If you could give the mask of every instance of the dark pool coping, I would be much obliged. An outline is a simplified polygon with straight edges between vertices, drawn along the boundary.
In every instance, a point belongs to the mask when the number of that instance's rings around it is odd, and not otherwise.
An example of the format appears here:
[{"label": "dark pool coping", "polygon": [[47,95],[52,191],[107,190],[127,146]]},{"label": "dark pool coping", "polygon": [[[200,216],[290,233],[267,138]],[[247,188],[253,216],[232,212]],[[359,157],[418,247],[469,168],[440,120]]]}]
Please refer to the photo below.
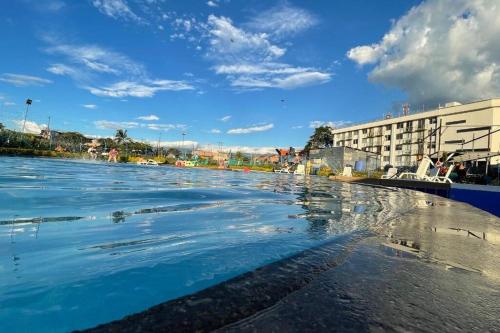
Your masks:
[{"label": "dark pool coping", "polygon": [[295,255],[269,264],[216,285],[192,294],[159,304],[141,312],[79,332],[95,333],[100,332],[209,332],[242,320],[272,306],[290,294],[304,287],[322,273],[343,263],[348,257],[358,242],[373,234],[367,232],[359,232],[340,236],[320,246],[306,250]]}]

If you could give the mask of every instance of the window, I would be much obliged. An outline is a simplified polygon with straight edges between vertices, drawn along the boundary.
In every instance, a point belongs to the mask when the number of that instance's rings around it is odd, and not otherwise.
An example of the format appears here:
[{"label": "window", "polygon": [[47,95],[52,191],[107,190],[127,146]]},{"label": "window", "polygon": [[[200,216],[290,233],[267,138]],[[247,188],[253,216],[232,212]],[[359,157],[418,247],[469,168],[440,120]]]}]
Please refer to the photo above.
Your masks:
[{"label": "window", "polygon": [[366,134],[368,130],[367,129],[363,129],[362,132],[364,134]]},{"label": "window", "polygon": [[358,144],[358,139],[353,139],[353,144]]},{"label": "window", "polygon": [[389,129],[390,131],[392,126],[390,125],[386,125],[385,129],[389,131]]},{"label": "window", "polygon": [[432,124],[437,124],[437,117],[432,117],[434,118],[429,118],[429,123]]},{"label": "window", "polygon": [[397,124],[397,129],[401,129],[405,126],[404,125],[402,122]]},{"label": "window", "polygon": [[388,156],[384,156],[383,158],[384,162],[389,162],[390,161],[390,157]]},{"label": "window", "polygon": [[408,121],[406,124],[407,129],[408,128],[411,128],[412,126],[412,121]]},{"label": "window", "polygon": [[402,150],[402,146],[403,145],[400,144],[396,145],[396,150]]},{"label": "window", "polygon": [[386,141],[390,141],[391,139],[391,135],[385,135],[385,139]]},{"label": "window", "polygon": [[470,128],[460,129],[455,132],[459,133],[468,132],[479,131],[490,130],[490,127],[488,126],[484,126],[486,127],[480,127]]},{"label": "window", "polygon": [[465,141],[463,140],[449,140],[444,142],[446,144],[461,144]]},{"label": "window", "polygon": [[384,151],[390,151],[390,146],[384,146]]},{"label": "window", "polygon": [[452,121],[446,122],[446,125],[453,125],[466,123],[466,120],[458,120],[456,121]]},{"label": "window", "polygon": [[401,133],[399,134],[397,134],[396,137],[397,140],[401,140],[403,138],[403,134]]}]

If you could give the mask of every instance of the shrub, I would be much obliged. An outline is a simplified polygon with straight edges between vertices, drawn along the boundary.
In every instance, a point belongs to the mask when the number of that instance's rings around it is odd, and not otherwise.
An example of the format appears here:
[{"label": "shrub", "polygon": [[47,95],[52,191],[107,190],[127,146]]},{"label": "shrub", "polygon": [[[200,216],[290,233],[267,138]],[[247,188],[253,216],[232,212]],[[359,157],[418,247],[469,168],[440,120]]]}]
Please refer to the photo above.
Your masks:
[{"label": "shrub", "polygon": [[317,173],[318,176],[329,176],[334,174],[331,168],[329,167],[324,166],[320,168]]}]

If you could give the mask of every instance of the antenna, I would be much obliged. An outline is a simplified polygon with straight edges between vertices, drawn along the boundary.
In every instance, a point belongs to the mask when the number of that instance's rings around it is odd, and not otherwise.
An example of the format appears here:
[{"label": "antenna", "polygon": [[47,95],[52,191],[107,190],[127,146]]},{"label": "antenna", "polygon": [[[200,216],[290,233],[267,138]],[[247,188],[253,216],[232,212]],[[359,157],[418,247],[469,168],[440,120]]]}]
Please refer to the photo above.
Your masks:
[{"label": "antenna", "polygon": [[403,115],[404,116],[409,115],[410,111],[410,107],[408,103],[406,103],[402,105]]}]

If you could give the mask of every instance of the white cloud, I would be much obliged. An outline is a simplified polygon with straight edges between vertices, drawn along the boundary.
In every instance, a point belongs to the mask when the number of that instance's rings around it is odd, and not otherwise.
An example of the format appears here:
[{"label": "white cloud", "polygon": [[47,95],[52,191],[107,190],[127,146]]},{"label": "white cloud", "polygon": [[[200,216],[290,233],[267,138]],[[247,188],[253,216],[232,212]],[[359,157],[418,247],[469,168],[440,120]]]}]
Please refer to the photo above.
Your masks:
[{"label": "white cloud", "polygon": [[231,85],[235,87],[250,88],[272,88],[291,89],[313,85],[321,84],[330,81],[332,74],[313,71],[310,72],[300,73],[282,76],[271,76],[269,75],[260,77],[254,76],[240,76],[232,81]]},{"label": "white cloud", "polygon": [[21,74],[3,73],[0,77],[0,81],[8,83],[18,87],[33,86],[43,86],[52,83],[52,81],[47,79],[41,78],[40,77]]},{"label": "white cloud", "polygon": [[327,126],[333,128],[337,128],[345,126],[350,124],[352,122],[348,121],[321,121],[315,120],[317,121],[311,121],[309,124],[309,128],[315,128],[313,129],[323,126]]},{"label": "white cloud", "polygon": [[99,120],[94,122],[94,123],[98,129],[124,129],[137,128],[140,124],[136,122],[119,122],[104,120]]},{"label": "white cloud", "polygon": [[209,0],[206,4],[210,7],[218,7],[218,3],[214,2],[216,1]]},{"label": "white cloud", "polygon": [[222,117],[219,119],[219,120],[223,122],[228,122],[232,117],[231,115],[227,115]]},{"label": "white cloud", "polygon": [[11,106],[15,106],[17,104],[14,102],[7,101],[2,104],[7,107]]},{"label": "white cloud", "polygon": [[500,7],[497,0],[470,1],[462,0],[444,0],[440,1],[424,1],[397,20],[380,41],[370,45],[361,45],[348,51],[346,56],[360,65],[375,64],[368,77],[371,81],[400,89],[407,93],[411,102],[428,103],[440,103],[454,100],[467,101],[497,96],[500,92],[500,20]]},{"label": "white cloud", "polygon": [[267,131],[273,128],[275,124],[269,123],[271,124],[266,124],[262,125],[254,126],[243,128],[237,128],[231,129],[227,131],[227,134],[247,134],[251,133]]},{"label": "white cloud", "polygon": [[317,24],[318,20],[310,13],[306,10],[284,3],[265,11],[253,18],[247,25],[249,27],[257,31],[265,32],[271,35],[275,35],[280,37],[287,36],[291,34],[295,34],[308,29]]},{"label": "white cloud", "polygon": [[287,53],[287,48],[294,44],[284,39],[308,29],[317,23],[317,19],[307,11],[285,3],[268,10],[254,18],[249,22],[238,25],[228,17],[210,14],[206,22],[200,21],[188,16],[176,17],[172,22],[172,30],[171,39],[182,39],[192,43],[194,48],[199,51],[204,50],[204,56],[215,64],[212,69],[216,74],[224,76],[235,90],[252,90],[269,88],[292,89],[310,85],[320,84],[330,81],[332,73],[317,68],[296,66],[278,61]]},{"label": "white cloud", "polygon": [[141,124],[141,127],[144,127],[152,130],[161,131],[180,130],[185,130],[187,127],[187,125],[181,124],[162,124],[154,123],[150,123],[148,124]]},{"label": "white cloud", "polygon": [[204,150],[215,150],[224,152],[228,153],[230,152],[235,153],[239,151],[240,152],[248,154],[254,154],[258,155],[263,154],[275,154],[275,147],[263,147],[241,146],[224,146],[219,149],[218,145],[214,145],[202,144],[204,145],[199,145],[199,149]]},{"label": "white cloud", "polygon": [[141,18],[134,13],[130,8],[125,0],[93,0],[92,2],[93,6],[97,8],[100,12],[106,15],[115,19],[134,20],[132,21],[142,22]]},{"label": "white cloud", "polygon": [[222,16],[218,17],[214,15],[209,15],[207,23],[209,38],[209,56],[219,60],[229,60],[233,62],[237,60],[238,62],[247,61],[258,59],[263,59],[267,61],[281,57],[285,54],[286,49],[272,44],[268,39],[268,35],[264,33],[255,33],[247,32],[233,25],[232,19]]},{"label": "white cloud", "polygon": [[[160,141],[160,145],[161,147],[174,148],[187,148],[191,149],[194,148],[196,149],[199,145],[200,144],[196,141],[187,140],[183,141]],[[152,140],[146,141],[146,142],[154,146],[158,146],[158,141]]]},{"label": "white cloud", "polygon": [[170,91],[193,90],[194,87],[182,81],[162,80],[149,80],[143,83],[127,81],[123,81],[115,83],[109,86],[101,87],[86,87],[93,95],[120,98],[129,96],[136,97],[153,97],[157,91]]},{"label": "white cloud", "polygon": [[[117,75],[124,74],[122,75],[146,76],[146,71],[143,65],[136,62],[124,55],[96,45],[61,44],[57,44],[45,49],[49,54],[58,55],[65,57],[67,61],[75,65],[78,65],[91,72]],[[68,75],[74,73],[75,69],[63,64],[56,64],[51,66],[48,70],[59,75]]]},{"label": "white cloud", "polygon": [[295,125],[297,126],[293,126],[290,128],[295,129],[301,129],[305,126],[301,125]]},{"label": "white cloud", "polygon": [[82,107],[89,109],[96,109],[97,107],[97,105],[93,104],[83,104]]},{"label": "white cloud", "polygon": [[[98,96],[111,97],[124,97],[128,96],[139,97],[153,97],[157,91],[167,91],[194,90],[193,86],[183,81],[159,79],[150,79],[148,72],[143,65],[134,61],[125,55],[96,45],[84,45],[59,43],[53,38],[45,38],[52,45],[46,49],[47,53],[57,56],[61,56],[72,65],[57,63],[46,69],[55,75],[67,75],[73,78],[79,86]],[[104,84],[109,81],[111,76],[113,83]]]},{"label": "white cloud", "polygon": [[78,71],[74,68],[64,64],[54,64],[52,65],[46,69],[47,71],[56,75],[60,75],[63,76],[65,75],[75,77],[78,75]]},{"label": "white cloud", "polygon": [[216,128],[215,128],[211,130],[210,129],[210,133],[215,134],[220,134],[221,132],[221,130]]},{"label": "white cloud", "polygon": [[151,121],[156,121],[160,119],[159,117],[153,114],[146,116],[140,116],[136,118],[140,120]]},{"label": "white cloud", "polygon": [[125,129],[140,128],[153,130],[158,131],[183,130],[187,129],[187,125],[181,124],[169,124],[153,123],[127,122],[103,120],[99,120],[94,122],[94,123],[98,129]]},{"label": "white cloud", "polygon": [[[213,68],[216,74],[225,75],[233,87],[241,89],[254,89],[271,88],[292,89],[300,87],[328,82],[332,75],[313,68],[299,67],[273,61],[284,55],[287,49],[271,44],[268,33],[251,33],[235,27],[230,19],[211,15],[208,21],[209,48],[208,55],[218,63]],[[286,29],[285,29],[279,34],[284,34]]]},{"label": "white cloud", "polygon": [[[47,127],[47,125],[45,124],[38,124],[35,122],[26,120],[25,125],[25,132],[35,134],[40,134],[41,131]],[[21,130],[22,130],[24,122],[24,120],[13,120],[14,124]]]}]

